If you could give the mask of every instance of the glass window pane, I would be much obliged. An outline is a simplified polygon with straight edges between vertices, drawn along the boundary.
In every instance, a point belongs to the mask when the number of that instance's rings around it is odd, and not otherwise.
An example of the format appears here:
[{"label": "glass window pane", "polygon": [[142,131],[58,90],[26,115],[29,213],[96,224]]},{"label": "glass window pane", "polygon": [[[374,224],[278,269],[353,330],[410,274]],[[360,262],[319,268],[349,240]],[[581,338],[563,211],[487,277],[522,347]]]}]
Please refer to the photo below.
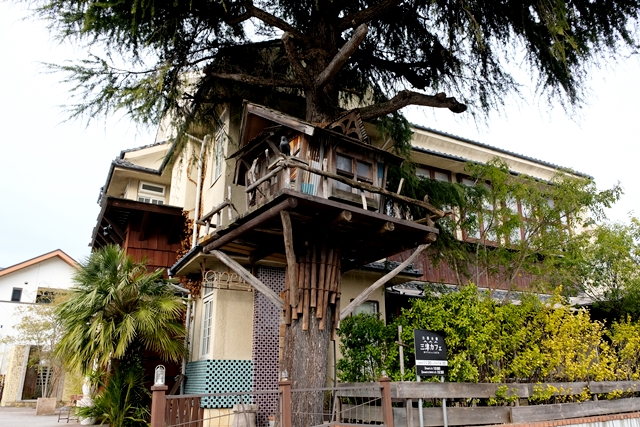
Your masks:
[{"label": "glass window pane", "polygon": [[357,161],[357,172],[358,178],[370,181],[372,180],[372,165],[368,163]]},{"label": "glass window pane", "polygon": [[376,301],[366,301],[354,309],[353,315],[357,315],[362,313],[369,314],[377,314],[378,312],[378,302]]},{"label": "glass window pane", "polygon": [[434,171],[434,179],[438,181],[450,182],[448,181],[450,181],[448,173],[438,171]]},{"label": "glass window pane", "polygon": [[337,155],[337,169],[340,171],[349,173],[353,173],[353,170],[352,159],[349,157],[338,154]]},{"label": "glass window pane", "polygon": [[476,185],[476,183],[474,180],[467,178],[463,178],[461,182],[464,185],[468,186],[472,186],[472,187]]},{"label": "glass window pane", "polygon": [[431,178],[430,171],[429,169],[421,167],[417,167],[416,170],[416,175],[420,177],[429,178]]}]

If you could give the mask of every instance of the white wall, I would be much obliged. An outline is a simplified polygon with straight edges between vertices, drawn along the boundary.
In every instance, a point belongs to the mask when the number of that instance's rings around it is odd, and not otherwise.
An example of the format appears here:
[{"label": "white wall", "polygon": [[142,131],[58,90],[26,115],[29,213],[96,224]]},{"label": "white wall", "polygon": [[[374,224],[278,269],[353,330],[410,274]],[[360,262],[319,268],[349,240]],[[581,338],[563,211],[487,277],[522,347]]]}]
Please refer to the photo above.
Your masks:
[{"label": "white wall", "polygon": [[[0,277],[0,340],[14,333],[13,328],[20,320],[17,309],[35,303],[38,288],[47,288],[66,289],[72,286],[72,279],[75,269],[66,262],[56,256],[38,263],[13,272]],[[0,374],[5,375],[8,359],[8,353],[13,346],[0,344]],[[22,288],[21,302],[11,302],[13,288]]]}]

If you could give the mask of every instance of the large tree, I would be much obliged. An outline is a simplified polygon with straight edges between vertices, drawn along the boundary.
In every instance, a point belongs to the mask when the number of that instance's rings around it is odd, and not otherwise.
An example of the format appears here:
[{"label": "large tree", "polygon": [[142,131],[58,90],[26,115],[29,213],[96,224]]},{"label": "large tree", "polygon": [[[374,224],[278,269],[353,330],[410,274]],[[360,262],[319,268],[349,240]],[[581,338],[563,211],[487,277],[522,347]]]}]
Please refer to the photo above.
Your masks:
[{"label": "large tree", "polygon": [[581,103],[588,70],[620,56],[625,48],[635,49],[638,39],[635,29],[640,4],[638,0],[483,1],[421,0],[206,0],[126,0],[103,2],[79,0],[34,0],[39,14],[50,21],[58,36],[84,43],[95,52],[80,63],[63,65],[79,97],[73,113],[93,116],[123,109],[133,118],[144,121],[157,119],[169,111],[185,113],[184,117],[206,119],[218,103],[241,97],[281,102],[290,96],[306,100],[306,119],[315,122],[327,121],[339,113],[341,96],[358,97],[364,120],[386,116],[410,104],[449,109],[458,114],[470,108],[472,113],[487,112],[504,104],[505,95],[519,93],[519,83],[533,84],[552,101],[570,106]]}]

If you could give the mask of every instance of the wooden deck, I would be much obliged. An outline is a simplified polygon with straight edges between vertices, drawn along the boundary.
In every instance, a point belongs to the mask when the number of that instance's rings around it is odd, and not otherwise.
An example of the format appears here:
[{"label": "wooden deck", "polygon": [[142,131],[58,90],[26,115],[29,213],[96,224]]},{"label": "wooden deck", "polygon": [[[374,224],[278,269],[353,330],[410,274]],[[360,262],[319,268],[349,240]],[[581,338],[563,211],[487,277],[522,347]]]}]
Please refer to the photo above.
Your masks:
[{"label": "wooden deck", "polygon": [[[280,218],[280,211],[288,211],[291,217],[294,239],[294,246],[298,247],[317,237],[327,237],[339,242],[342,256],[343,272],[418,246],[426,241],[431,233],[439,233],[436,228],[414,222],[369,211],[345,203],[283,189],[267,203],[234,219],[227,227],[217,229],[211,234],[200,241],[203,256],[214,250],[221,250],[231,255],[246,256],[252,264],[262,259],[286,264],[282,222]],[[188,274],[192,268],[182,268],[179,264],[174,274]]]}]

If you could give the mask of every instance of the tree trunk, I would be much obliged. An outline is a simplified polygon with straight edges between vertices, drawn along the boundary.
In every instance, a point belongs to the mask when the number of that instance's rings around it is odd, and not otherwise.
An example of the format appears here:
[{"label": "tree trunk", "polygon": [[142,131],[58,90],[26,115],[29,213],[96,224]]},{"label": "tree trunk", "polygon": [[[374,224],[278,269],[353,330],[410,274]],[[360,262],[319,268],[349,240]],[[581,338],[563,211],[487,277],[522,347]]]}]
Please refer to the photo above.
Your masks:
[{"label": "tree trunk", "polygon": [[[322,424],[324,392],[295,392],[296,389],[322,388],[326,385],[328,350],[330,342],[337,323],[341,283],[340,260],[339,248],[332,242],[310,242],[297,257],[295,278],[290,278],[287,272],[285,288],[285,323],[286,323],[282,369],[287,371],[294,393],[292,397],[292,422],[294,427],[305,427]],[[293,306],[292,290],[298,294],[297,305]]]}]

